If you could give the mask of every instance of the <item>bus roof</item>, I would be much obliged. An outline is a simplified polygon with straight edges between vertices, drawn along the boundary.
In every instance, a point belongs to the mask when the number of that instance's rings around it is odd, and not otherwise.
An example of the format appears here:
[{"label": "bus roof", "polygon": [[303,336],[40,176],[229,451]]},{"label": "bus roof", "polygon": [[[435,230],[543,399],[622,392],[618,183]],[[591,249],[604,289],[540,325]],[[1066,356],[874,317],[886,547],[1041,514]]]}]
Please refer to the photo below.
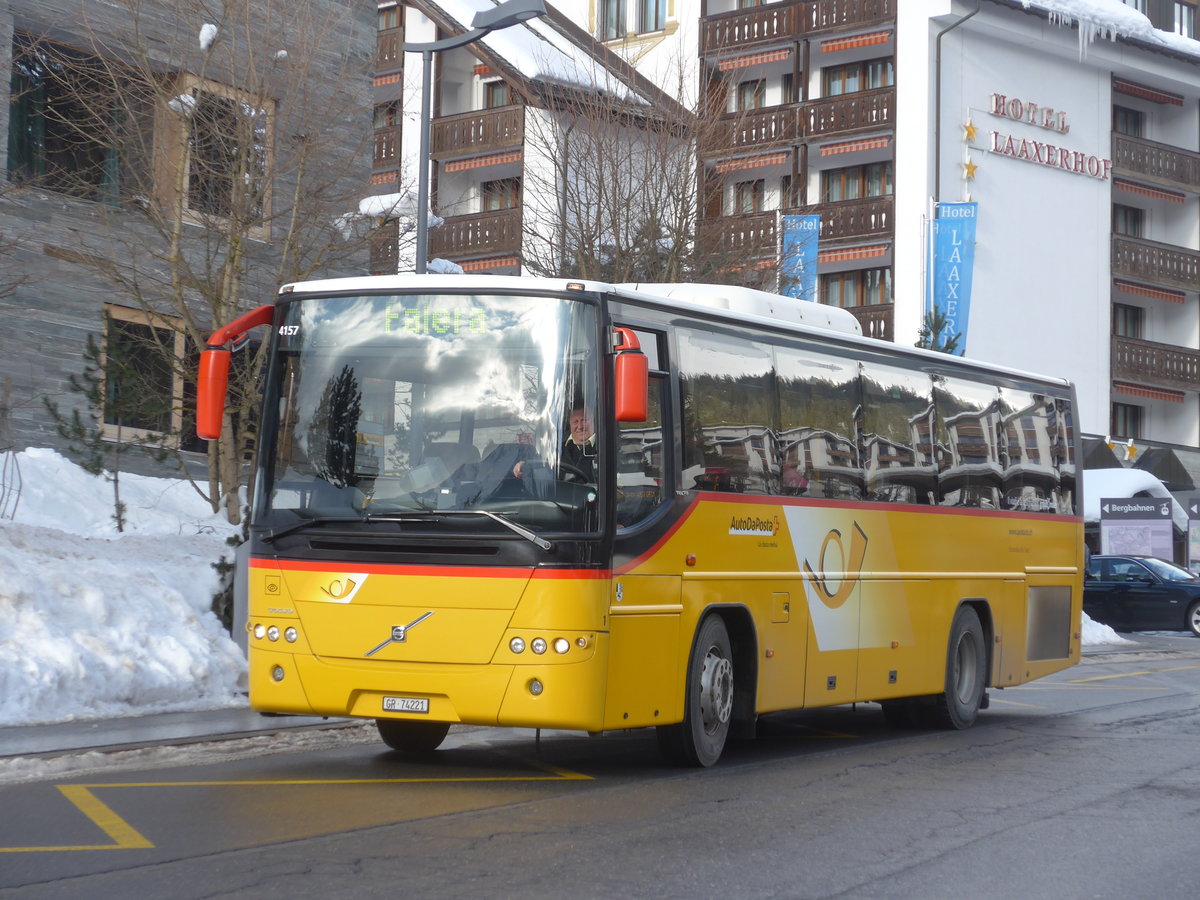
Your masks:
[{"label": "bus roof", "polygon": [[364,276],[296,282],[282,286],[280,294],[317,293],[381,293],[419,289],[490,292],[527,290],[552,292],[583,291],[637,298],[699,312],[728,316],[731,321],[773,328],[798,327],[811,332],[837,332],[839,338],[857,345],[902,356],[952,368],[964,367],[1010,377],[1066,387],[1072,386],[1065,378],[1016,369],[968,357],[950,356],[945,353],[883,341],[863,335],[857,319],[847,310],[738,286],[698,283],[612,283],[582,279],[488,275],[401,274],[381,276]]}]

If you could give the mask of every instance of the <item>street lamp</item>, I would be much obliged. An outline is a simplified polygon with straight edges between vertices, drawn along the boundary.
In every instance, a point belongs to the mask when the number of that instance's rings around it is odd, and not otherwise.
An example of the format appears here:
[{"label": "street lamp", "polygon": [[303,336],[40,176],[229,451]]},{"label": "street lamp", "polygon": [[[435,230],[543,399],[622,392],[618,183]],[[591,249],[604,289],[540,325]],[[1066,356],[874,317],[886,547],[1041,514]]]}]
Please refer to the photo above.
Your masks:
[{"label": "street lamp", "polygon": [[508,27],[530,19],[546,15],[547,11],[544,0],[505,0],[492,8],[477,12],[472,22],[472,28],[463,34],[425,43],[404,43],[403,52],[418,52],[422,54],[422,87],[416,241],[416,274],[423,274],[427,271],[429,195],[429,153],[431,118],[431,70],[433,53],[464,46],[480,39],[492,31]]}]

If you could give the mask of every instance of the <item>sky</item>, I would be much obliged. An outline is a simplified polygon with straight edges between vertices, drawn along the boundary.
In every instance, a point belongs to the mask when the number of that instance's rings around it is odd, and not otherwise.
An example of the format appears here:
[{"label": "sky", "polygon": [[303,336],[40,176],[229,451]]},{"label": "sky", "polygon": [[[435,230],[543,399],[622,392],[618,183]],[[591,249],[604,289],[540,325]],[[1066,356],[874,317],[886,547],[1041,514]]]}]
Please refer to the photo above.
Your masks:
[{"label": "sky", "polygon": [[[119,482],[129,521],[125,532],[117,534],[112,519],[112,485],[101,476],[91,476],[52,449],[30,449],[15,455],[21,478],[20,498],[0,503],[9,519],[0,519],[0,693],[0,727],[144,715],[156,712],[246,708],[244,656],[210,609],[220,579],[212,564],[232,552],[224,540],[236,530],[212,511],[188,482],[123,474]],[[1126,642],[1109,628],[1084,616],[1083,645]]]}]

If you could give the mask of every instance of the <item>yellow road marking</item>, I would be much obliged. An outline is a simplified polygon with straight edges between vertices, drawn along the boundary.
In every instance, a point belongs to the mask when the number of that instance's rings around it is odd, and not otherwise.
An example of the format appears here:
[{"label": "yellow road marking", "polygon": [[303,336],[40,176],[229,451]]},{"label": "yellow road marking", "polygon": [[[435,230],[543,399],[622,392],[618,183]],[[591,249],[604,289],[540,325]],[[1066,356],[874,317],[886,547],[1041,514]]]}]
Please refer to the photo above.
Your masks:
[{"label": "yellow road marking", "polygon": [[548,773],[544,775],[503,776],[469,776],[362,779],[305,779],[103,783],[76,785],[58,785],[57,789],[88,818],[112,839],[112,844],[48,846],[0,847],[0,853],[151,849],[156,847],[91,792],[96,789],[196,787],[333,786],[339,785],[432,784],[575,781],[595,780],[590,776],[534,760],[524,760],[529,765]]},{"label": "yellow road marking", "polygon": [[1200,665],[1184,665],[1180,666],[1169,667],[1125,673],[1097,676],[1091,678],[1077,679],[1072,680],[1064,683],[1073,684],[1078,684],[1138,676],[1200,668]]}]

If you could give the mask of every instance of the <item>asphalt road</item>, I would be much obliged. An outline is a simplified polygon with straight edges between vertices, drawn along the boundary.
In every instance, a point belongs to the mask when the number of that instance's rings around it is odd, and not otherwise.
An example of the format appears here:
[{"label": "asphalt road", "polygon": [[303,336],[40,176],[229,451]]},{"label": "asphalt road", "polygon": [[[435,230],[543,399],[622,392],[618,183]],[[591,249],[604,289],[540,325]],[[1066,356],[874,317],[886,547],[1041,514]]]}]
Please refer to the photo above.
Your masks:
[{"label": "asphalt road", "polygon": [[1156,642],[1152,652],[1089,655],[1080,666],[1027,686],[993,693],[991,708],[966,732],[893,731],[874,705],[766,717],[757,740],[733,745],[717,768],[681,771],[662,766],[651,731],[587,736],[478,729],[456,730],[434,758],[412,761],[385,750],[366,726],[58,760],[39,780],[0,785],[0,898],[256,897],[511,897],[1064,898],[1194,897],[1200,868],[1195,825],[1200,812],[1200,639],[1178,637]]}]

